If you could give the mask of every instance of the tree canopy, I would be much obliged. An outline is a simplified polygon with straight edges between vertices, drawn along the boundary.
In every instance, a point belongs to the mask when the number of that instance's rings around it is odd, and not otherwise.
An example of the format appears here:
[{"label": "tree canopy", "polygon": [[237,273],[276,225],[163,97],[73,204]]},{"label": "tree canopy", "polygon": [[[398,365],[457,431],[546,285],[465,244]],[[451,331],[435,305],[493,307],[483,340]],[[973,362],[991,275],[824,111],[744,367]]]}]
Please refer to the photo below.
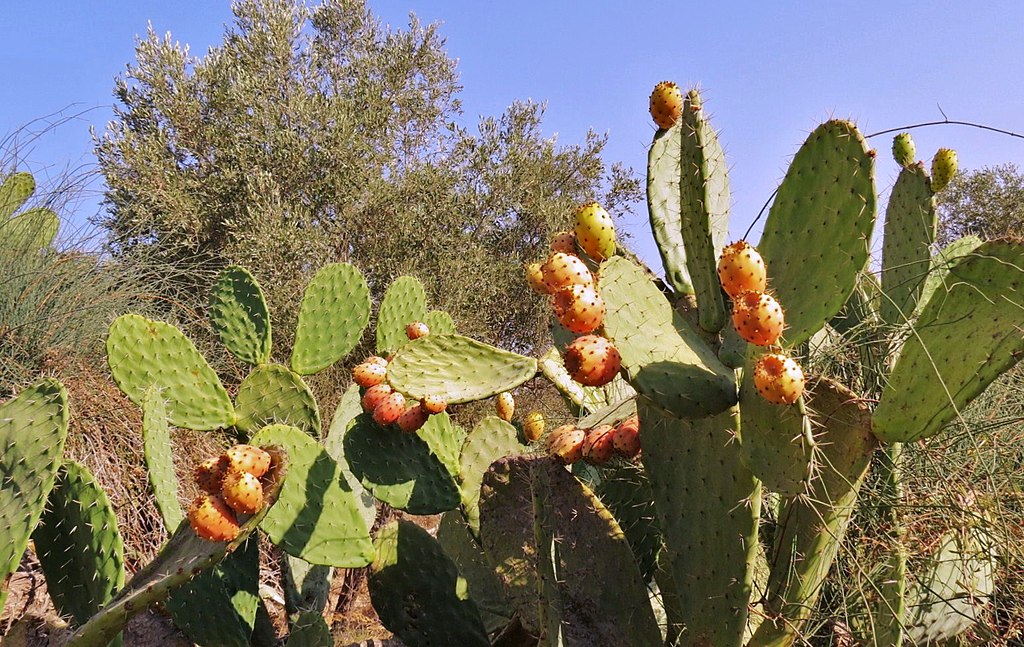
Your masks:
[{"label": "tree canopy", "polygon": [[1004,164],[958,173],[948,186],[938,196],[939,228],[938,242],[943,246],[962,236],[975,235],[983,239],[989,239],[1007,236],[1024,237],[1024,176],[1014,164]]}]

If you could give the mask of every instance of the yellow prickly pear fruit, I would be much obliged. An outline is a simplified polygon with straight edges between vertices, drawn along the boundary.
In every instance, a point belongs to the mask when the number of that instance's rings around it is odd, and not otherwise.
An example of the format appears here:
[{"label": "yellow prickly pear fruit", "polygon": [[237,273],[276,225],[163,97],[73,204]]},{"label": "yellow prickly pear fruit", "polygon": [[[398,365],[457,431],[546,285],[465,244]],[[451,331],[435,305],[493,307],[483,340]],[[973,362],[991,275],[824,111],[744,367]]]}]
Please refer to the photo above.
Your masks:
[{"label": "yellow prickly pear fruit", "polygon": [[496,403],[496,412],[498,417],[507,422],[510,422],[514,414],[515,404],[513,396],[508,392],[502,392],[497,396]]},{"label": "yellow prickly pear fruit", "polygon": [[650,112],[653,119],[660,129],[670,129],[678,120],[682,113],[683,101],[681,90],[673,81],[662,81],[656,85],[650,97]]},{"label": "yellow prickly pear fruit", "polygon": [[560,252],[570,254],[576,254],[575,234],[571,231],[563,231],[556,234],[553,238],[550,247],[553,252]]},{"label": "yellow prickly pear fruit", "polygon": [[586,264],[577,256],[560,252],[554,252],[542,267],[545,283],[550,293],[554,293],[572,285],[593,285],[594,281],[593,276]]},{"label": "yellow prickly pear fruit", "polygon": [[271,458],[269,454],[261,449],[250,445],[240,444],[229,448],[224,455],[228,462],[228,472],[236,471],[249,473],[258,478],[263,476],[270,467]]},{"label": "yellow prickly pear fruit", "polygon": [[535,262],[526,265],[526,276],[531,289],[540,294],[549,294],[550,290],[544,280],[544,274],[541,263]]},{"label": "yellow prickly pear fruit", "polygon": [[535,442],[543,435],[545,427],[545,419],[543,415],[540,411],[532,411],[524,418],[523,431],[525,439],[530,443]]},{"label": "yellow prickly pear fruit", "polygon": [[892,153],[895,161],[903,168],[908,168],[916,163],[916,147],[910,133],[904,132],[894,136],[892,147]]},{"label": "yellow prickly pear fruit", "polygon": [[956,174],[958,167],[958,157],[956,151],[952,149],[940,148],[936,153],[932,161],[931,176],[931,187],[934,194],[942,191]]},{"label": "yellow prickly pear fruit", "polygon": [[225,503],[238,513],[247,514],[255,514],[263,507],[264,497],[262,485],[259,479],[253,475],[246,472],[230,472],[224,479],[221,494]]},{"label": "yellow prickly pear fruit", "polygon": [[549,453],[566,465],[579,461],[582,457],[582,446],[587,433],[583,430],[578,428],[571,424],[567,424],[554,429],[547,438],[546,446]]},{"label": "yellow prickly pear fruit", "polygon": [[717,269],[722,288],[730,297],[734,299],[744,292],[752,291],[757,292],[764,292],[767,285],[767,279],[765,263],[757,251],[745,241],[739,240],[725,247],[720,258]]},{"label": "yellow prickly pear fruit", "polygon": [[589,202],[577,207],[574,231],[577,243],[586,254],[596,261],[602,261],[610,257],[615,253],[616,245],[616,238],[614,224],[609,213],[596,202]]},{"label": "yellow prickly pear fruit", "polygon": [[240,531],[239,525],[234,513],[222,499],[216,495],[203,494],[197,497],[193,502],[188,512],[188,518],[191,526],[198,536],[204,539],[212,541],[232,541],[237,537]]}]

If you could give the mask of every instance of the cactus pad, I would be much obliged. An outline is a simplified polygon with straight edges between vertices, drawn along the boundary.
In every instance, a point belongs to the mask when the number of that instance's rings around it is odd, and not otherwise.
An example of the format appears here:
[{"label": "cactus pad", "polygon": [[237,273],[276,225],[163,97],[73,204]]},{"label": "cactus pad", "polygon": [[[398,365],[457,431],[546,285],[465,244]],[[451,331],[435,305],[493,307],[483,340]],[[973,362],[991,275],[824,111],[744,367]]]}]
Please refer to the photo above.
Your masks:
[{"label": "cactus pad", "polygon": [[132,401],[141,407],[148,388],[155,386],[165,400],[168,419],[172,425],[195,430],[210,430],[234,425],[235,415],[231,400],[216,374],[190,340],[175,326],[136,315],[121,315],[111,324],[106,344],[109,365],[116,383]]},{"label": "cactus pad", "polygon": [[453,477],[458,477],[460,470],[459,459],[468,433],[462,428],[453,423],[447,411],[430,416],[425,424],[416,433],[429,447],[432,453],[442,462]]},{"label": "cactus pad", "polygon": [[475,535],[479,532],[479,508],[480,488],[483,476],[493,462],[503,457],[522,453],[524,448],[519,442],[517,430],[510,424],[492,415],[479,422],[468,436],[462,449],[460,464],[460,488],[463,512],[469,526]]},{"label": "cactus pad", "polygon": [[928,273],[931,256],[931,246],[935,238],[937,222],[937,212],[927,173],[922,162],[902,170],[891,192],[885,218],[881,284],[885,296],[882,300],[880,311],[883,321],[892,324],[902,324],[914,311],[922,285]]},{"label": "cactus pad", "polygon": [[425,316],[423,321],[429,328],[431,334],[456,334],[457,330],[454,322],[451,316],[448,312],[441,310],[431,310]]},{"label": "cactus pad", "polygon": [[11,249],[22,250],[38,250],[49,246],[55,238],[59,228],[59,218],[52,210],[45,208],[34,208],[25,211],[5,221],[0,223],[0,246]]},{"label": "cactus pad", "polygon": [[406,326],[413,321],[423,321],[427,313],[425,288],[418,279],[408,276],[397,277],[388,288],[379,309],[376,334],[376,351],[383,356],[400,349],[409,342],[406,332]]},{"label": "cactus pad", "polygon": [[344,438],[349,429],[355,424],[357,418],[362,412],[360,391],[358,385],[352,384],[343,395],[336,409],[323,445],[329,456],[335,460],[341,469],[345,479],[356,498],[360,512],[368,528],[372,527],[376,518],[376,500],[352,473],[344,456]]},{"label": "cactus pad", "polygon": [[142,432],[144,454],[149,481],[154,494],[155,503],[166,528],[170,532],[180,524],[184,517],[178,498],[177,478],[174,468],[170,433],[164,402],[157,390],[151,386],[144,399]]},{"label": "cactus pad", "polygon": [[394,358],[388,368],[388,380],[393,388],[415,399],[421,399],[429,395],[441,395],[450,405],[488,398],[504,391],[508,391],[534,377],[537,371],[537,360],[496,348],[461,335],[437,335],[431,334],[406,345]]},{"label": "cactus pad", "polygon": [[[944,286],[949,274],[949,269],[963,257],[977,249],[984,242],[975,235],[969,235],[960,238],[950,243],[931,259],[929,273],[922,286],[915,315],[918,316],[922,307],[929,301],[934,293],[940,286]],[[948,289],[948,285],[943,289]]]},{"label": "cactus pad", "polygon": [[662,261],[667,283],[679,294],[694,294],[694,289],[687,265],[687,257],[682,235],[682,218],[680,206],[680,125],[668,130],[657,130],[648,153],[647,198],[650,223]]},{"label": "cactus pad", "polygon": [[233,264],[222,271],[211,290],[208,316],[222,343],[236,358],[251,365],[257,365],[269,361],[272,341],[271,323],[267,304],[262,289],[249,271]]},{"label": "cactus pad", "polygon": [[6,176],[0,187],[0,220],[6,220],[20,208],[35,191],[35,180],[31,173],[25,172],[18,172]]},{"label": "cactus pad", "polygon": [[285,647],[334,647],[335,643],[329,628],[321,613],[307,612],[300,612],[290,623],[290,633]]},{"label": "cactus pad", "polygon": [[767,266],[770,287],[785,310],[787,329],[784,335],[786,345],[792,347],[807,340],[842,308],[854,286],[858,274],[866,265],[877,210],[873,162],[867,143],[853,124],[847,121],[831,120],[814,130],[795,156],[774,200],[758,248]]},{"label": "cactus pad", "polygon": [[722,364],[711,349],[671,306],[664,296],[639,267],[624,258],[616,257],[602,264],[600,290],[605,299],[608,310],[604,326],[605,333],[614,342],[622,357],[622,364],[633,388],[665,410],[682,417],[695,417],[718,414],[732,406],[737,400],[733,371]]},{"label": "cactus pad", "polygon": [[250,433],[272,423],[280,423],[297,427],[317,439],[320,434],[321,419],[316,400],[306,384],[299,375],[280,365],[266,364],[253,369],[239,386],[235,404],[237,418],[236,427],[245,432]]},{"label": "cactus pad", "polygon": [[456,510],[442,514],[436,537],[446,555],[454,562],[460,573],[466,580],[470,597],[476,605],[486,629],[489,633],[500,629],[511,622],[513,613],[505,597],[502,585],[481,546],[473,536],[462,514]]},{"label": "cactus pad", "polygon": [[337,263],[327,265],[319,269],[307,286],[301,303],[291,361],[292,370],[301,375],[314,374],[333,364],[353,350],[360,340],[370,318],[370,293],[364,277],[357,268],[349,264]]}]

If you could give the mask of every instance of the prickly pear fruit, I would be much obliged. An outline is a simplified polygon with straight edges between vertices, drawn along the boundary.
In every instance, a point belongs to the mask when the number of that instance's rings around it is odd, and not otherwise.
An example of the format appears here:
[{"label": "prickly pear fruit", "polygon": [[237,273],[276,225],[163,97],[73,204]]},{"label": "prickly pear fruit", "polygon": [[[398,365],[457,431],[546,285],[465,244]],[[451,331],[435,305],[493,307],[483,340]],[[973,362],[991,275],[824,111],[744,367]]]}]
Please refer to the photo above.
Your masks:
[{"label": "prickly pear fruit", "polygon": [[576,255],[576,244],[574,231],[563,231],[556,234],[553,238],[550,247],[553,252],[560,252],[573,255]]},{"label": "prickly pear fruit", "polygon": [[428,325],[419,321],[414,322],[410,323],[406,326],[406,335],[411,341],[428,335],[430,331]]},{"label": "prickly pear fruit", "polygon": [[754,384],[760,394],[768,401],[777,404],[792,404],[797,401],[803,392],[805,384],[805,378],[799,365],[792,359],[780,354],[766,354],[756,364],[754,370]]},{"label": "prickly pear fruit", "polygon": [[760,346],[767,346],[775,344],[780,337],[784,326],[784,315],[781,305],[770,295],[765,293],[749,291],[741,294],[733,303],[732,321],[739,335],[747,341]]},{"label": "prickly pear fruit", "polygon": [[406,407],[405,396],[397,392],[392,392],[385,397],[377,406],[373,411],[372,417],[377,424],[381,426],[386,426],[395,423],[404,412]]},{"label": "prickly pear fruit", "polygon": [[368,388],[381,384],[386,380],[387,370],[387,364],[374,361],[368,359],[355,366],[352,371],[353,381],[361,387]]},{"label": "prickly pear fruit", "polygon": [[682,113],[683,101],[681,90],[673,81],[662,81],[656,85],[650,97],[650,112],[653,119],[660,129],[670,129],[678,120]]},{"label": "prickly pear fruit", "polygon": [[956,174],[958,166],[958,157],[956,151],[952,149],[940,148],[933,157],[931,171],[931,187],[934,194],[942,191]]},{"label": "prickly pear fruit", "polygon": [[361,402],[363,410],[368,413],[372,413],[382,401],[390,395],[393,391],[392,387],[387,384],[379,384],[368,389],[363,396]]},{"label": "prickly pear fruit", "polygon": [[613,380],[621,366],[621,356],[613,344],[605,338],[595,335],[585,335],[574,340],[566,349],[564,359],[565,368],[576,382],[586,386],[602,386]]},{"label": "prickly pear fruit", "polygon": [[633,416],[621,422],[615,429],[613,436],[613,444],[615,451],[625,458],[632,458],[639,454],[641,447],[639,433],[640,422],[638,416]]},{"label": "prickly pear fruit", "polygon": [[594,465],[601,465],[609,461],[615,452],[614,443],[614,428],[609,425],[601,425],[587,431],[581,449],[583,459],[588,463]]},{"label": "prickly pear fruit", "polygon": [[892,147],[892,153],[895,160],[901,167],[908,168],[916,163],[916,147],[910,133],[904,132],[894,136]]},{"label": "prickly pear fruit", "polygon": [[606,308],[604,300],[593,286],[574,285],[557,292],[552,299],[552,307],[560,323],[566,328],[574,333],[581,334],[591,333],[603,325],[606,312]]},{"label": "prickly pear fruit", "polygon": [[442,396],[434,395],[428,395],[421,400],[421,404],[426,411],[430,414],[437,414],[445,411],[447,404],[446,400]]},{"label": "prickly pear fruit", "polygon": [[717,271],[723,290],[733,299],[745,292],[749,291],[764,292],[767,284],[766,268],[763,260],[759,253],[744,240],[739,240],[725,247],[719,260]]},{"label": "prickly pear fruit", "polygon": [[523,429],[523,434],[526,441],[532,443],[537,441],[543,434],[545,427],[545,419],[543,415],[540,411],[532,411],[524,418]]},{"label": "prickly pear fruit", "polygon": [[200,489],[204,492],[211,494],[219,494],[228,468],[228,459],[224,456],[208,459],[196,467],[193,473],[195,481]]},{"label": "prickly pear fruit", "polygon": [[262,485],[259,479],[255,476],[246,472],[229,472],[224,479],[221,494],[224,502],[236,512],[244,514],[255,514],[263,507],[264,497]]},{"label": "prickly pear fruit", "polygon": [[429,412],[419,403],[415,403],[404,411],[397,420],[397,424],[401,430],[406,433],[414,433],[424,425],[429,417]]},{"label": "prickly pear fruit", "polygon": [[541,263],[535,262],[526,265],[526,276],[531,289],[540,294],[549,294],[549,289],[544,280],[544,275]]},{"label": "prickly pear fruit", "polygon": [[515,404],[512,394],[508,392],[502,392],[497,396],[495,404],[497,416],[506,422],[510,422],[514,414]]},{"label": "prickly pear fruit", "polygon": [[229,448],[224,455],[228,462],[227,472],[246,472],[258,478],[263,476],[270,467],[271,459],[270,454],[260,448],[250,445],[240,444]]},{"label": "prickly pear fruit", "polygon": [[572,285],[590,285],[594,284],[593,275],[585,264],[578,256],[555,251],[543,265],[544,280],[550,293],[555,293]]},{"label": "prickly pear fruit", "polygon": [[382,366],[388,366],[389,360],[383,357],[373,355],[364,360],[367,363],[373,363],[378,364]]},{"label": "prickly pear fruit", "polygon": [[602,261],[610,257],[615,253],[616,243],[616,237],[613,220],[609,213],[596,202],[592,201],[581,205],[576,209],[574,231],[576,240],[583,251],[595,261]]},{"label": "prickly pear fruit", "polygon": [[212,541],[231,541],[239,535],[239,525],[234,513],[218,495],[201,494],[194,500],[188,512],[188,518],[191,526],[199,537]]},{"label": "prickly pear fruit", "polygon": [[549,453],[567,465],[579,461],[582,457],[582,446],[587,433],[583,430],[577,428],[573,424],[567,424],[556,428],[549,435],[546,442],[546,447]]}]

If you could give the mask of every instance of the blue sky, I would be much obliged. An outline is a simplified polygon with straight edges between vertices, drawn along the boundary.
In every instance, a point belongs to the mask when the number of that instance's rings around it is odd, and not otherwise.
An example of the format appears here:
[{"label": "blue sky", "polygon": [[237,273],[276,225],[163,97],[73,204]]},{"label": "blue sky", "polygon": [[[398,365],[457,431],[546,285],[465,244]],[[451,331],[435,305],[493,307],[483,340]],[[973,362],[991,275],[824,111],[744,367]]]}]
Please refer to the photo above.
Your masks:
[{"label": "blue sky", "polygon": [[[781,2],[664,3],[520,1],[513,2],[378,0],[369,4],[382,20],[400,28],[411,10],[425,22],[442,21],[449,55],[459,59],[466,124],[503,111],[515,98],[547,101],[546,132],[566,143],[581,142],[588,127],[609,135],[607,159],[622,161],[642,173],[654,128],[647,113],[647,98],[654,83],[667,78],[683,84],[699,83],[730,160],[733,197],[732,236],[740,236],[782,177],[790,157],[817,123],[832,116],[854,119],[865,133],[941,118],[939,105],[951,119],[968,120],[1024,133],[1024,2]],[[66,168],[92,165],[89,126],[102,130],[111,115],[112,81],[134,57],[134,39],[148,24],[202,53],[221,40],[224,23],[231,19],[229,2],[222,0],[140,1],[56,0],[44,3],[11,2],[0,28],[5,81],[0,85],[0,136],[33,119],[60,111],[67,116],[85,111],[23,150],[24,165],[44,179]],[[1024,167],[1024,141],[962,127],[942,126],[913,131],[920,157],[928,159],[940,145],[957,148],[962,169],[1013,161]],[[877,187],[885,193],[896,175],[888,135],[871,141],[878,150]],[[642,209],[626,221],[646,259],[656,261]],[[98,209],[94,195],[78,204],[78,220]]]}]

